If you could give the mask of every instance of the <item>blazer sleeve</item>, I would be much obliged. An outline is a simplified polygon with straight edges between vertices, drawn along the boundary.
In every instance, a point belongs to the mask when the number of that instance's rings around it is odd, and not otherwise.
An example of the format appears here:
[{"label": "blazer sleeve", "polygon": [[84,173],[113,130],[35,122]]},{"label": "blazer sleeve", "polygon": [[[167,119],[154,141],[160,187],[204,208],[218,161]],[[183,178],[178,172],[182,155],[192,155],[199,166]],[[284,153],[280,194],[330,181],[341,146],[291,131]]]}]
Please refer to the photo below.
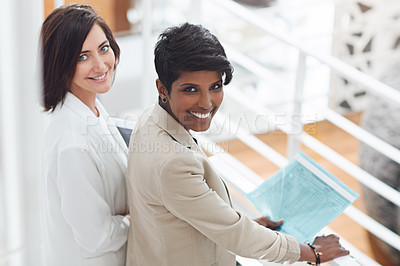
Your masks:
[{"label": "blazer sleeve", "polygon": [[190,224],[207,237],[224,248],[232,252],[241,256],[278,262],[287,262],[292,263],[298,260],[300,256],[300,249],[299,244],[295,238],[266,228],[261,226],[247,217],[242,215],[234,210],[220,198],[218,194],[209,187],[205,180],[203,167],[201,161],[192,156],[184,155],[175,155],[166,162],[161,170],[161,197],[167,209],[176,216]]},{"label": "blazer sleeve", "polygon": [[108,204],[104,199],[104,190],[101,176],[97,166],[95,154],[78,146],[65,149],[60,152],[58,158],[58,163],[57,186],[60,194],[61,202],[61,211],[65,219],[71,228],[76,241],[82,248],[90,252],[97,252],[118,251],[126,242],[130,223],[128,219],[121,215],[113,215]]}]

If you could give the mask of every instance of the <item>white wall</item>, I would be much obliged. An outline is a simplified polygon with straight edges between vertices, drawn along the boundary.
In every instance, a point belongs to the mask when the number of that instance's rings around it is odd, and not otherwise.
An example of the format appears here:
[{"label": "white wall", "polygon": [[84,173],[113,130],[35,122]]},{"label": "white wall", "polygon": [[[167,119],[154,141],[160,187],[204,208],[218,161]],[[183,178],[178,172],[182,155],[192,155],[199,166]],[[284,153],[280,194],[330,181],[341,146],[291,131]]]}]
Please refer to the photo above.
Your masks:
[{"label": "white wall", "polygon": [[0,250],[0,263],[11,266],[28,265],[43,265],[41,257],[40,184],[40,172],[42,117],[38,104],[39,88],[39,68],[37,62],[37,50],[39,31],[43,15],[43,1],[33,0],[15,0],[11,1],[3,1],[0,10],[0,100],[0,192],[1,200],[4,204],[3,213],[0,214],[1,224],[5,225],[0,236],[3,237],[1,243],[6,243],[6,250]]}]

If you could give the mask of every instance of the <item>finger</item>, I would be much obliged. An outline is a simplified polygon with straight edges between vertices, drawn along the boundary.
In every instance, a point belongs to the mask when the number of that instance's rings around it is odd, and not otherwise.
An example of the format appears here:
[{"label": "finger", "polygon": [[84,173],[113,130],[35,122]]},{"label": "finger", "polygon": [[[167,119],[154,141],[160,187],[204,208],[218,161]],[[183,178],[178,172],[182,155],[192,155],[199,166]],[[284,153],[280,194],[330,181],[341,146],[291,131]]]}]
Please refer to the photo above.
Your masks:
[{"label": "finger", "polygon": [[283,219],[281,219],[277,221],[273,221],[267,218],[266,218],[262,221],[264,221],[266,225],[264,226],[271,228],[276,228],[282,225],[283,221]]},{"label": "finger", "polygon": [[278,227],[282,225],[283,223],[283,219],[281,219],[277,221],[272,221],[272,225],[275,227]]},{"label": "finger", "polygon": [[268,222],[264,221],[265,220],[260,220],[259,224],[265,227],[268,227]]},{"label": "finger", "polygon": [[330,238],[337,243],[339,243],[340,237],[334,234],[333,234],[329,236],[331,237]]},{"label": "finger", "polygon": [[265,227],[267,226],[267,222],[265,221],[265,217],[260,217],[254,220],[254,221],[258,223],[260,225]]},{"label": "finger", "polygon": [[338,238],[340,237],[335,234],[331,234],[326,237],[333,238],[340,239]]}]

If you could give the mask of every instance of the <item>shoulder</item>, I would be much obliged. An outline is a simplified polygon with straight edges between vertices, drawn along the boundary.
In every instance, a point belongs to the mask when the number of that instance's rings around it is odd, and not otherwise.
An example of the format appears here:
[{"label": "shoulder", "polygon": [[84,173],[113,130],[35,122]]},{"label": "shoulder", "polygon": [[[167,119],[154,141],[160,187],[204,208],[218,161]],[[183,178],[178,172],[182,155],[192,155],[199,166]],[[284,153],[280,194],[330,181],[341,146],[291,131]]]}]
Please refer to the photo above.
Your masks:
[{"label": "shoulder", "polygon": [[49,118],[46,125],[44,133],[44,138],[45,148],[54,147],[65,149],[87,149],[88,144],[91,138],[90,130],[89,121],[85,121],[80,117],[72,110],[66,106],[64,106],[59,109],[56,109],[53,113],[49,114]]},{"label": "shoulder", "polygon": [[164,160],[160,170],[163,174],[163,178],[170,181],[177,179],[195,177],[193,176],[201,177],[202,180],[206,174],[210,174],[209,168],[209,163],[206,157],[198,153],[194,152],[186,152],[174,152],[170,154],[168,158],[164,158]]},{"label": "shoulder", "polygon": [[190,147],[186,146],[175,139],[167,132],[160,128],[156,125],[150,123],[145,126],[138,129],[132,136],[130,144],[130,152],[136,154],[140,156],[145,153],[150,154],[154,158],[165,161],[168,160],[177,160],[179,159],[192,160],[197,157],[196,152],[190,149]]}]

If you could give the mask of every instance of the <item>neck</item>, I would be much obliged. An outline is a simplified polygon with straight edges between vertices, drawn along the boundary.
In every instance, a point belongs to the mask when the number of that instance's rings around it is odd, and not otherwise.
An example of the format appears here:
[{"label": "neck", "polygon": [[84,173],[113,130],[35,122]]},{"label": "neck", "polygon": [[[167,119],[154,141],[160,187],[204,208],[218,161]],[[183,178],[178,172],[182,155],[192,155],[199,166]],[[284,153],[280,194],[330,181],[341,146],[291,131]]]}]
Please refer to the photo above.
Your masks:
[{"label": "neck", "polygon": [[189,132],[185,127],[173,113],[171,109],[169,104],[168,103],[164,103],[160,101],[159,100],[159,105],[170,115],[180,124],[182,125],[187,132]]},{"label": "neck", "polygon": [[75,91],[71,90],[72,95],[73,94],[79,99],[87,106],[88,106],[91,111],[98,117],[99,116],[99,112],[95,106],[96,97],[96,93],[86,92],[79,91]]}]

